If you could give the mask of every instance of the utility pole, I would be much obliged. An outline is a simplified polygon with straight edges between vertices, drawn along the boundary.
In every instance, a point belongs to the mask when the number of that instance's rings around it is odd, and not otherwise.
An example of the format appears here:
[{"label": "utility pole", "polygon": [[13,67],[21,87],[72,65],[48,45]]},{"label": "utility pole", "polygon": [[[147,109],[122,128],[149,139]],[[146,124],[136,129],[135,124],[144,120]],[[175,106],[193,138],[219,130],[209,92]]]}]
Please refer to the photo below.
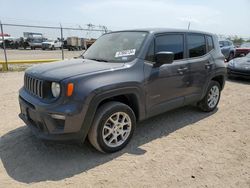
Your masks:
[{"label": "utility pole", "polygon": [[190,25],[191,23],[189,21],[188,26],[188,31],[190,29]]},{"label": "utility pole", "polygon": [[5,62],[2,67],[3,69],[3,71],[8,71],[8,63],[6,49],[4,37],[3,26],[1,21],[0,20],[0,25],[2,36],[3,45],[5,60]]},{"label": "utility pole", "polygon": [[62,60],[64,60],[64,48],[63,50],[64,45],[63,34],[63,29],[61,24],[60,24],[61,38],[61,48],[62,56]]}]

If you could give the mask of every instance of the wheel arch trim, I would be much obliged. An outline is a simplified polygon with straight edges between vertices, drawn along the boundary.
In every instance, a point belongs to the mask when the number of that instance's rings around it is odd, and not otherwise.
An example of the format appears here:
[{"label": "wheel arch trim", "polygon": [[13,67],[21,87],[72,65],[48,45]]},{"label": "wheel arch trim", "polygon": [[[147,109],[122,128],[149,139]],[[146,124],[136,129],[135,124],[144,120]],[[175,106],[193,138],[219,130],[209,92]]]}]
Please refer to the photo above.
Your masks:
[{"label": "wheel arch trim", "polygon": [[85,115],[84,121],[83,121],[80,132],[81,132],[81,140],[84,141],[88,133],[93,121],[98,107],[101,103],[103,101],[116,96],[125,95],[129,95],[131,94],[135,96],[137,100],[138,110],[138,119],[140,120],[145,119],[145,105],[143,102],[143,101],[145,97],[143,92],[137,87],[125,87],[121,88],[118,88],[110,90],[104,91],[106,92],[95,93],[90,100],[89,104],[87,106],[88,109]]}]

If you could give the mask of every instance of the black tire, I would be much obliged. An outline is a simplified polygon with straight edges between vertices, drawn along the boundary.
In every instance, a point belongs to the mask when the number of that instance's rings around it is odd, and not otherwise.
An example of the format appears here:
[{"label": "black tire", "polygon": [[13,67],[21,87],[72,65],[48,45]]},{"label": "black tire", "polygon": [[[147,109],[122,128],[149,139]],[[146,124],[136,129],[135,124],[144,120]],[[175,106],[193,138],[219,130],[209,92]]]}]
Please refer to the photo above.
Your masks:
[{"label": "black tire", "polygon": [[234,77],[230,75],[227,75],[227,78],[231,80],[232,79],[234,79]]},{"label": "black tire", "polygon": [[[134,113],[132,109],[128,106],[122,103],[118,102],[109,102],[104,104],[97,110],[97,111],[95,115],[93,123],[90,129],[88,134],[88,138],[90,142],[95,148],[101,152],[106,153],[112,153],[118,151],[122,149],[127,145],[131,138],[135,129],[136,123],[136,118]],[[105,124],[112,115],[119,112],[124,113],[130,118],[131,122],[130,131],[127,136],[127,138],[123,141],[122,141],[121,145],[111,147],[105,143],[106,141],[104,137],[103,139],[103,134],[104,126]],[[113,133],[114,129],[111,130],[112,134],[110,140],[113,140]],[[119,136],[115,137],[118,138]]]},{"label": "black tire", "polygon": [[[206,112],[210,112],[214,110],[217,106],[219,102],[221,93],[221,88],[220,84],[216,81],[214,81],[212,80],[209,85],[205,96],[204,97],[198,104],[199,108],[203,111]],[[217,102],[211,107],[210,105],[209,107],[209,103],[208,101],[211,90],[213,87],[217,87],[219,91],[218,98]]]}]

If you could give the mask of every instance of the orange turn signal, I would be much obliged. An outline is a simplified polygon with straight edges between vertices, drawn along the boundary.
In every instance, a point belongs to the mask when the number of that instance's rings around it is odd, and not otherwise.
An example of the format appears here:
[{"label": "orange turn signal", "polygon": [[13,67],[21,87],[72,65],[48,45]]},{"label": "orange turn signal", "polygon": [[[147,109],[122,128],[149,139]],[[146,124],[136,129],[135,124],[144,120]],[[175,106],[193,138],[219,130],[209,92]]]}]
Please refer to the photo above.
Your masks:
[{"label": "orange turn signal", "polygon": [[67,88],[67,93],[66,93],[68,97],[72,95],[73,93],[74,88],[74,84],[72,83],[68,83]]}]

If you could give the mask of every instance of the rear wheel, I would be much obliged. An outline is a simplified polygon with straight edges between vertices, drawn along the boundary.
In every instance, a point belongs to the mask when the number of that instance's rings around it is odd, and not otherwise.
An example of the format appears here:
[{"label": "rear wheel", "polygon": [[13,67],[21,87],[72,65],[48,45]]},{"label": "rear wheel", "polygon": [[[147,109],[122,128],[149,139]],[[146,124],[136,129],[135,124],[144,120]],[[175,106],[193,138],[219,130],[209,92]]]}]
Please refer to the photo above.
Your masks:
[{"label": "rear wheel", "polygon": [[97,111],[94,120],[93,124],[88,134],[88,138],[91,144],[98,150],[105,153],[110,153],[118,151],[122,149],[127,145],[131,138],[133,134],[135,127],[136,123],[136,119],[133,110],[128,106],[122,103],[118,102],[108,102],[100,107]]},{"label": "rear wheel", "polygon": [[208,88],[207,92],[204,98],[199,102],[199,106],[202,111],[209,112],[214,110],[217,106],[219,102],[220,98],[221,91],[221,87],[219,83],[216,81],[211,81]]}]

